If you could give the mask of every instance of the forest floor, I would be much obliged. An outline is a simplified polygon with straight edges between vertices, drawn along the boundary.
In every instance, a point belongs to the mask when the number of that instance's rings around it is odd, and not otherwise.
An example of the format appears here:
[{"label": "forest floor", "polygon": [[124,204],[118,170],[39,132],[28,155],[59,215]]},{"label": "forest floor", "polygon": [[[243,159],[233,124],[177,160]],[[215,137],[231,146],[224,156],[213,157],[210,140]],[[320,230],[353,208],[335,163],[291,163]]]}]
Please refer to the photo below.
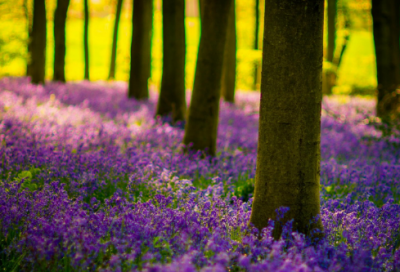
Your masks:
[{"label": "forest floor", "polygon": [[217,157],[203,159],[200,153],[189,157],[180,152],[183,130],[153,118],[158,94],[152,90],[150,101],[142,102],[126,99],[126,83],[70,83],[66,85],[48,82],[45,87],[31,85],[27,78],[2,78],[0,84],[0,267],[8,271],[129,271],[134,270],[159,271],[398,271],[400,264],[400,142],[398,137],[382,138],[380,131],[370,124],[375,100],[342,96],[326,97],[323,102],[321,137],[321,216],[326,237],[317,243],[312,243],[302,235],[290,232],[290,226],[286,226],[283,238],[274,242],[271,237],[272,225],[262,233],[262,239],[257,239],[256,231],[248,227],[254,184],[257,148],[259,93],[237,93],[237,102],[233,106],[221,101]]}]

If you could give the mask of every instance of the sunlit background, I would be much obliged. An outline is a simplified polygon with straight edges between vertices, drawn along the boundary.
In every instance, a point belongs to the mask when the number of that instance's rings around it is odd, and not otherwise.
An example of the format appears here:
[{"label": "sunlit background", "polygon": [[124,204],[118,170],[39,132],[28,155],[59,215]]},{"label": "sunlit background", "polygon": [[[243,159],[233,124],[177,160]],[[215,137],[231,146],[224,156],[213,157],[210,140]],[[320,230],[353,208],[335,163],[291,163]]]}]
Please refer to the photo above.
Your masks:
[{"label": "sunlit background", "polygon": [[[364,94],[373,95],[376,87],[376,75],[374,47],[373,43],[371,9],[370,1],[364,0],[338,0],[338,8],[336,49],[336,55],[340,54],[346,35],[349,38],[340,67],[338,69],[335,85],[332,90],[334,94]],[[0,76],[21,76],[25,75],[27,56],[28,18],[32,18],[32,0],[0,0]],[[92,81],[106,80],[108,76],[110,61],[112,38],[115,15],[116,0],[90,0],[89,5],[90,12],[89,33],[90,73]],[[240,90],[253,90],[259,88],[259,77],[255,80],[255,66],[261,64],[261,50],[254,50],[255,32],[255,0],[236,0],[236,20],[238,49],[237,54],[237,67],[236,88]],[[67,17],[66,58],[66,81],[82,80],[84,76],[83,33],[83,0],[71,0]],[[186,88],[191,89],[193,85],[194,73],[199,40],[201,29],[198,8],[198,0],[186,0]],[[128,81],[130,60],[132,1],[124,0],[119,30],[116,72],[116,80]],[[158,88],[160,85],[162,69],[162,23],[161,0],[154,0],[154,6],[152,46],[152,67],[150,84]],[[51,80],[53,71],[53,18],[56,0],[46,0],[47,19],[46,78]],[[259,0],[260,18],[259,49],[262,45],[264,0]],[[330,69],[330,64],[324,61],[324,69]]]}]

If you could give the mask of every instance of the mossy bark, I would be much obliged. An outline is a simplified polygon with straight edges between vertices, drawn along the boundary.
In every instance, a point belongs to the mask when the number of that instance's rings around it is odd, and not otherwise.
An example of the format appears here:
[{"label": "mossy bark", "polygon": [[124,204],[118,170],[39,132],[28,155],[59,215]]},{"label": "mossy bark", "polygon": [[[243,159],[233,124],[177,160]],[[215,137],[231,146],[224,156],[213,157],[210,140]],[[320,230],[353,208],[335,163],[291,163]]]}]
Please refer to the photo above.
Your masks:
[{"label": "mossy bark", "polygon": [[225,101],[232,103],[234,103],[235,90],[236,74],[236,48],[237,50],[236,41],[236,27],[235,8],[235,4],[233,4],[229,12],[229,14],[225,46],[224,58],[223,63],[223,71],[221,85],[221,94]]},{"label": "mossy bark", "polygon": [[216,154],[216,145],[220,96],[221,80],[223,65],[223,60],[229,13],[230,9],[233,4],[233,0],[202,0],[202,30],[196,67],[194,85],[188,117],[188,121],[185,128],[185,133],[183,143],[186,145],[192,144],[190,149],[195,150],[201,150],[213,156]]},{"label": "mossy bark", "polygon": [[117,48],[117,41],[118,35],[119,23],[121,15],[123,0],[118,0],[116,10],[116,15],[114,25],[113,37],[112,44],[111,56],[110,65],[110,69],[108,79],[114,79],[115,77]]},{"label": "mossy bark", "polygon": [[334,58],[335,48],[336,33],[337,11],[337,0],[328,0],[327,3],[327,39],[328,37],[327,46],[327,61],[332,62],[333,62]]},{"label": "mossy bark", "polygon": [[290,208],[280,224],[276,224],[273,234],[276,240],[280,237],[283,224],[289,220],[294,219],[293,229],[309,235],[312,229],[323,229],[320,219],[311,225],[309,221],[320,214],[320,130],[322,87],[321,81],[323,50],[323,24],[324,0],[265,0],[265,24],[264,37],[258,150],[254,199],[250,221],[256,228],[261,229],[267,226],[269,219],[277,220],[276,210],[283,206]]},{"label": "mossy bark", "polygon": [[66,33],[65,29],[66,25],[67,13],[69,4],[69,0],[58,0],[56,9],[54,15],[54,41],[55,45],[54,54],[54,69],[53,80],[56,81],[65,82],[65,65],[66,43]]},{"label": "mossy bark", "polygon": [[157,109],[156,115],[163,116],[172,114],[173,122],[180,121],[184,121],[186,117],[185,81],[185,27],[184,23],[185,19],[185,0],[163,0],[163,70],[160,94]]},{"label": "mossy bark", "polygon": [[30,41],[31,43],[30,47],[31,51],[31,55],[30,57],[31,61],[30,66],[31,71],[30,72],[32,83],[37,84],[44,84],[45,80],[45,68],[46,46],[46,17],[45,0],[34,0],[33,9],[33,19],[31,37]]},{"label": "mossy bark", "polygon": [[377,116],[387,123],[399,119],[400,101],[397,89],[400,83],[400,25],[399,21],[400,15],[400,1],[396,0],[372,0],[372,5],[373,29],[375,48],[378,86],[377,109]]},{"label": "mossy bark", "polygon": [[132,33],[131,56],[131,64],[129,84],[128,97],[140,100],[149,98],[148,81],[151,71],[151,47],[152,27],[153,5],[153,1],[145,0],[134,0],[132,23]]},{"label": "mossy bark", "polygon": [[89,44],[88,40],[89,22],[89,10],[88,1],[90,0],[84,0],[84,38],[83,36],[84,44],[84,78],[85,80],[89,80],[90,77],[89,72]]}]

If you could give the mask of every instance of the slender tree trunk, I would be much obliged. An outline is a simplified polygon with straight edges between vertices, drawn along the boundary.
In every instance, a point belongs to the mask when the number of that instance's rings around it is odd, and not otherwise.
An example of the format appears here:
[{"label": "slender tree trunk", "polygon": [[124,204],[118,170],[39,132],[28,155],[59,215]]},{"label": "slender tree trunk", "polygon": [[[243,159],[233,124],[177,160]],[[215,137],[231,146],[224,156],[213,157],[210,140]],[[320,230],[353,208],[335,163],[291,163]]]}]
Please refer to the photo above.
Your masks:
[{"label": "slender tree trunk", "polygon": [[336,33],[337,10],[337,0],[328,0],[327,3],[327,30],[328,34],[327,51],[327,59],[329,62],[333,62],[334,58],[335,47]]},{"label": "slender tree trunk", "polygon": [[89,18],[89,12],[88,1],[90,0],[84,0],[84,59],[85,63],[84,72],[84,78],[85,80],[89,80],[89,49],[88,38]]},{"label": "slender tree trunk", "polygon": [[116,67],[115,69],[116,64],[116,60],[117,44],[118,32],[119,24],[121,13],[122,8],[123,0],[118,0],[116,10],[116,14],[114,26],[113,40],[112,44],[112,48],[110,66],[109,76],[108,78],[109,80],[115,78],[115,73]]},{"label": "slender tree trunk", "polygon": [[133,22],[132,31],[131,60],[131,65],[128,96],[129,98],[144,99],[148,99],[149,95],[148,86],[148,79],[150,78],[151,68],[151,47],[152,27],[153,5],[153,1],[145,0],[134,0],[132,24]]},{"label": "slender tree trunk", "polygon": [[377,112],[377,116],[386,122],[392,121],[396,119],[398,120],[400,100],[396,90],[400,83],[400,46],[399,42],[400,36],[400,25],[399,21],[400,15],[400,2],[397,0],[372,0],[372,6],[373,28],[375,47],[377,71],[378,91]]},{"label": "slender tree trunk", "polygon": [[54,71],[53,80],[58,81],[65,82],[65,65],[66,43],[66,39],[65,35],[66,35],[65,29],[66,25],[67,13],[69,4],[69,0],[58,0],[56,9],[54,15],[54,40],[55,44],[54,57]]},{"label": "slender tree trunk", "polygon": [[26,24],[28,36],[27,56],[26,76],[31,76],[31,62],[32,48],[32,44],[31,40],[32,36],[31,30],[32,32],[32,22],[31,17],[29,13],[28,2],[28,0],[24,0],[23,4],[25,16],[27,24]]},{"label": "slender tree trunk", "polygon": [[[188,117],[188,122],[185,128],[185,133],[183,143],[193,150],[202,150],[215,157],[216,151],[216,146],[218,122],[221,82],[224,50],[230,9],[233,4],[233,0],[202,0],[203,7],[202,22],[202,31],[199,48],[194,85]],[[192,144],[190,147],[187,145]]]},{"label": "slender tree trunk", "polygon": [[236,72],[236,31],[235,4],[233,4],[229,12],[228,25],[223,64],[223,70],[221,86],[221,93],[225,101],[232,103],[234,103],[235,90]]},{"label": "slender tree trunk", "polygon": [[[259,26],[260,17],[259,4],[259,0],[255,0],[255,32],[254,49],[257,50],[259,49],[259,31],[260,33]],[[260,70],[258,63],[256,63],[254,69],[254,82],[253,89],[256,90],[257,90],[259,86],[259,68]]]},{"label": "slender tree trunk", "polygon": [[281,236],[282,224],[294,218],[293,229],[309,236],[311,230],[323,228],[320,220],[310,225],[310,221],[320,213],[320,128],[322,89],[321,81],[323,49],[323,24],[324,0],[265,0],[265,7],[266,14],[264,36],[261,94],[259,136],[254,199],[250,221],[258,230],[266,227],[269,219],[276,220],[278,216],[276,210],[281,206],[290,207],[282,221],[276,222],[273,235],[276,240]]},{"label": "slender tree trunk", "polygon": [[158,104],[156,115],[165,116],[172,113],[173,122],[185,120],[186,114],[185,83],[185,27],[184,23],[185,17],[185,0],[163,0],[163,70],[160,94]]},{"label": "slender tree trunk", "polygon": [[37,84],[44,84],[45,80],[45,68],[46,46],[46,19],[45,0],[34,0],[32,31],[31,40],[31,71],[32,83]]}]

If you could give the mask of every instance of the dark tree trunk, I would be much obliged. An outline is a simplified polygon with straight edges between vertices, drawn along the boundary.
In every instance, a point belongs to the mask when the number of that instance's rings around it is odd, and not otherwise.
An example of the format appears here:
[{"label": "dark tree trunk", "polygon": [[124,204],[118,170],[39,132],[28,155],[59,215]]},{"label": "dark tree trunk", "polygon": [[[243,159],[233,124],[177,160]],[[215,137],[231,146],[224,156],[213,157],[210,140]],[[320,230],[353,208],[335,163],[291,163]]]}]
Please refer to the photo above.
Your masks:
[{"label": "dark tree trunk", "polygon": [[191,101],[188,118],[188,122],[185,128],[185,133],[183,143],[188,146],[191,142],[190,150],[202,150],[215,157],[216,151],[216,146],[220,95],[221,81],[223,66],[223,57],[230,9],[233,4],[233,0],[202,0],[203,7],[202,22],[202,32],[200,40],[193,91]]},{"label": "dark tree trunk", "polygon": [[[259,31],[260,12],[259,8],[260,5],[259,0],[255,0],[255,32],[254,49],[257,50],[259,49],[259,35],[260,29]],[[256,90],[258,89],[259,85],[259,70],[260,68],[258,63],[256,63],[254,69],[254,82],[253,89]]]},{"label": "dark tree trunk", "polygon": [[152,27],[153,5],[153,1],[145,0],[134,0],[132,24],[132,34],[131,57],[131,65],[128,96],[129,98],[144,99],[148,99],[149,95],[148,86],[148,79],[150,78],[151,68],[151,47]]},{"label": "dark tree trunk", "polygon": [[110,66],[109,76],[108,78],[109,80],[115,78],[115,73],[116,67],[115,69],[116,64],[116,60],[117,44],[118,32],[119,24],[121,13],[122,8],[123,0],[118,0],[116,10],[116,14],[114,26],[113,40],[112,44],[112,48]]},{"label": "dark tree trunk", "polygon": [[327,3],[327,32],[328,36],[327,49],[327,61],[332,62],[333,62],[334,58],[335,47],[336,33],[337,10],[337,0],[328,0]]},{"label": "dark tree trunk", "polygon": [[54,41],[55,45],[54,56],[54,71],[53,80],[58,81],[65,82],[65,65],[66,43],[66,39],[65,35],[66,35],[65,29],[66,25],[67,13],[69,4],[69,0],[58,0],[56,9],[54,15]]},{"label": "dark tree trunk", "polygon": [[172,113],[173,122],[185,120],[186,114],[185,83],[185,27],[184,23],[185,17],[185,0],[163,0],[163,70],[160,94],[158,104],[156,115],[165,116]]},{"label": "dark tree trunk", "polygon": [[235,90],[236,72],[236,31],[235,4],[233,4],[229,12],[228,25],[223,64],[223,70],[221,86],[221,93],[225,101],[232,103],[234,103]]},{"label": "dark tree trunk", "polygon": [[31,76],[31,61],[32,49],[32,45],[31,41],[32,35],[31,30],[32,32],[32,22],[31,17],[29,11],[28,4],[28,0],[24,0],[23,4],[25,16],[27,24],[26,23],[28,36],[27,56],[26,76]]},{"label": "dark tree trunk", "polygon": [[85,64],[84,69],[84,78],[85,80],[89,80],[89,49],[88,38],[89,18],[89,12],[88,1],[90,0],[84,0],[84,60]]},{"label": "dark tree trunk", "polygon": [[396,90],[400,83],[400,46],[399,42],[400,36],[400,25],[399,21],[400,15],[400,1],[396,0],[372,0],[372,6],[373,28],[377,70],[378,91],[377,108],[377,116],[386,122],[392,121],[398,118],[399,113],[398,113],[400,102]]},{"label": "dark tree trunk", "polygon": [[31,75],[32,83],[37,84],[44,84],[45,80],[45,68],[46,46],[46,19],[45,0],[34,0],[32,31],[31,40]]},{"label": "dark tree trunk", "polygon": [[254,198],[250,222],[259,229],[266,227],[269,219],[276,220],[277,216],[276,210],[283,206],[290,208],[281,222],[276,222],[273,235],[276,240],[281,236],[282,224],[294,218],[293,229],[309,236],[311,229],[323,229],[320,219],[311,225],[309,221],[320,214],[320,130],[322,87],[321,83],[323,48],[323,24],[324,0],[265,0],[265,25],[264,36],[261,93],[259,136]]}]

